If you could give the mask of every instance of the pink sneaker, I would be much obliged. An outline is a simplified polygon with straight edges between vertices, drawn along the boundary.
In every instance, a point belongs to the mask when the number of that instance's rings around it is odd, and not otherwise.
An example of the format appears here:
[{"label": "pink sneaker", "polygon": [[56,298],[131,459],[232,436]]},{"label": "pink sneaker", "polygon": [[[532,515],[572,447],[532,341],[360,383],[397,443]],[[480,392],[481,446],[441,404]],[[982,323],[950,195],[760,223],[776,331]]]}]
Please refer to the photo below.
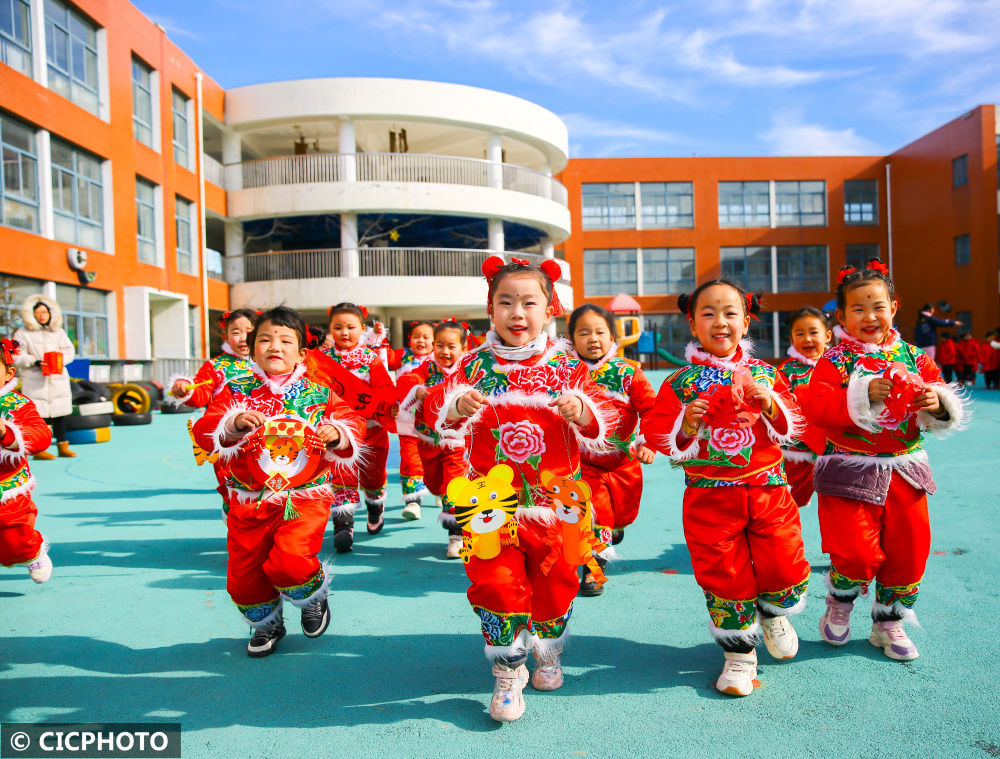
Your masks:
[{"label": "pink sneaker", "polygon": [[827,608],[819,623],[820,636],[827,642],[835,646],[842,646],[850,640],[850,615],[855,602],[838,601],[833,595],[827,595],[826,600]]},{"label": "pink sneaker", "polygon": [[536,648],[535,655],[537,665],[531,676],[531,684],[535,690],[544,691],[554,691],[563,685],[564,678],[561,666],[561,648],[549,652],[548,656],[540,656]]},{"label": "pink sneaker", "polygon": [[876,622],[872,625],[872,629],[869,640],[872,645],[882,648],[885,655],[893,660],[906,661],[918,658],[919,654],[915,646],[905,633],[902,622],[898,620],[890,621]]},{"label": "pink sneaker", "polygon": [[525,704],[522,692],[528,680],[528,673],[526,667],[522,664],[515,669],[511,669],[501,664],[495,664],[493,668],[493,674],[495,678],[494,692],[489,709],[490,716],[495,720],[501,722],[511,722],[516,720],[524,714]]}]

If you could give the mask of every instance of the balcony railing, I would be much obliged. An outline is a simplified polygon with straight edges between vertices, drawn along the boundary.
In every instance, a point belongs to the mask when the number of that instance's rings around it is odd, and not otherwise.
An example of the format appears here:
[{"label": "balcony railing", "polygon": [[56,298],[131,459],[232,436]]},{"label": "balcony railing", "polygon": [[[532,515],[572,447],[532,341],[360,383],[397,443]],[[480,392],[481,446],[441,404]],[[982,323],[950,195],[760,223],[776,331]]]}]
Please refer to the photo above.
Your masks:
[{"label": "balcony railing", "polygon": [[[550,199],[564,206],[568,205],[568,194],[564,185],[545,173],[512,164],[498,164],[481,159],[434,155],[399,153],[367,153],[351,154],[318,153],[259,159],[227,166],[227,188],[251,189],[279,185],[352,181],[361,182],[417,182],[500,188]],[[206,160],[206,178],[210,178]]]},{"label": "balcony railing", "polygon": [[[493,251],[477,249],[423,248],[358,248],[360,277],[397,276],[480,277],[482,263]],[[273,251],[243,255],[243,282],[253,282],[341,277],[342,249],[315,249],[291,251]],[[539,264],[545,258],[541,255],[507,251],[505,257],[513,256]],[[568,268],[564,261],[557,259],[563,270],[562,283],[569,283]]]},{"label": "balcony railing", "polygon": [[225,179],[225,169],[223,165],[207,154],[203,154],[203,173],[206,180],[222,188],[226,188]]}]

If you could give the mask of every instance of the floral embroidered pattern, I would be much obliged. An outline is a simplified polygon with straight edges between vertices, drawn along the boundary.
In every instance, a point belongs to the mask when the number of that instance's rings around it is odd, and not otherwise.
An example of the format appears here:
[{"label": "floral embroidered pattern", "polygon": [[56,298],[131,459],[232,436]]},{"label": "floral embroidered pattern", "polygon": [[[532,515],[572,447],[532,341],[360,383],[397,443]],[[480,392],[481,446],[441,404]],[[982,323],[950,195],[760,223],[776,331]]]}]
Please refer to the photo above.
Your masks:
[{"label": "floral embroidered pattern", "polygon": [[912,609],[917,599],[919,592],[920,581],[912,584],[900,586],[885,586],[876,580],[875,593],[875,598],[876,602],[890,608],[897,603],[905,609]]},{"label": "floral embroidered pattern", "polygon": [[496,449],[497,461],[511,460],[520,463],[527,463],[532,467],[537,469],[541,461],[541,454],[545,451],[544,440],[544,432],[540,426],[528,421],[504,422],[492,433],[498,441]]},{"label": "floral embroidered pattern", "polygon": [[573,607],[572,604],[564,615],[550,620],[532,620],[532,625],[537,636],[543,639],[559,639],[564,633],[573,611]]},{"label": "floral embroidered pattern", "polygon": [[829,583],[835,594],[839,593],[843,596],[850,594],[867,594],[870,581],[856,580],[850,578],[840,573],[835,567],[831,566],[828,575]]},{"label": "floral embroidered pattern", "polygon": [[757,618],[755,599],[731,600],[722,598],[708,591],[703,589],[708,610],[714,626],[721,630],[747,630],[753,626]]},{"label": "floral embroidered pattern", "polygon": [[332,507],[335,508],[353,504],[355,505],[360,504],[360,496],[358,490],[354,489],[338,487],[334,489]]},{"label": "floral embroidered pattern", "polygon": [[809,580],[808,576],[800,582],[783,590],[768,592],[759,592],[758,599],[779,608],[785,609],[789,609],[795,606],[802,598],[805,595]]},{"label": "floral embroidered pattern", "polygon": [[426,492],[427,488],[422,478],[418,477],[409,477],[401,476],[400,479],[403,495],[412,495],[418,493]]},{"label": "floral embroidered pattern", "polygon": [[740,456],[748,463],[751,449],[755,440],[755,436],[750,428],[734,429],[723,429],[713,428],[710,432],[709,440],[712,448],[731,457]]},{"label": "floral embroidered pattern", "polygon": [[499,613],[491,611],[482,607],[474,606],[473,610],[479,617],[481,621],[482,633],[487,645],[501,647],[511,647],[523,631],[527,631],[531,635],[534,631],[529,613]]},{"label": "floral embroidered pattern", "polygon": [[277,588],[281,594],[290,599],[296,601],[302,601],[314,595],[323,585],[325,579],[325,575],[324,571],[321,567],[312,578],[301,584],[287,587],[281,587]]},{"label": "floral embroidered pattern", "polygon": [[247,621],[253,624],[260,623],[272,614],[281,604],[281,598],[278,596],[273,599],[262,603],[246,605],[240,604],[236,604],[237,608]]}]

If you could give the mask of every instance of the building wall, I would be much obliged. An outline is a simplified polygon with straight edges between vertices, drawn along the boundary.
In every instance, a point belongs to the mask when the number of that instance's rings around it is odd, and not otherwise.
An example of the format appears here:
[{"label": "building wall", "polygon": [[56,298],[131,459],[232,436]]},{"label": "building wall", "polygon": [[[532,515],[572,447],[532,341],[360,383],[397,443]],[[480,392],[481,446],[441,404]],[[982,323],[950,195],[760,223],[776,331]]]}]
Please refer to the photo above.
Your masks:
[{"label": "building wall", "polygon": [[[201,278],[176,271],[174,197],[179,194],[195,204],[199,203],[197,131],[190,141],[191,171],[173,162],[171,91],[175,87],[191,100],[196,121],[196,73],[201,70],[157,27],[130,3],[113,0],[79,0],[71,5],[105,30],[106,57],[98,62],[105,72],[100,78],[107,122],[29,77],[0,64],[0,110],[110,162],[110,188],[105,178],[103,193],[112,198],[113,213],[104,217],[105,251],[88,249],[87,270],[97,274],[91,288],[114,293],[110,343],[120,348],[112,358],[138,358],[127,353],[124,287],[139,285],[184,296],[191,305],[203,306]],[[66,264],[67,247],[83,247],[0,225],[0,273],[77,285],[77,274]],[[136,140],[133,135],[131,67],[133,53],[158,73],[159,153]],[[158,233],[163,252],[163,266],[141,263],[137,257],[135,183],[137,174],[161,188],[162,199]],[[224,91],[207,76],[203,80],[203,110],[222,121]],[[209,281],[209,308],[225,309],[229,303],[226,284]],[[225,214],[224,193],[207,188],[208,209]],[[196,272],[201,270],[197,256],[200,227],[195,232]],[[39,184],[50,182],[39,164]],[[33,14],[41,5],[32,3]],[[32,54],[38,57],[37,41]]]},{"label": "building wall", "polygon": [[[972,311],[974,335],[980,340],[1000,323],[998,255],[998,198],[995,106],[979,106],[888,156],[892,180],[894,270],[901,301],[898,319],[905,335],[911,335],[921,304],[945,300],[952,306],[951,318],[959,312]],[[954,237],[967,234],[970,238],[971,259],[968,264],[955,266]],[[968,154],[968,184],[953,188],[952,159]]]}]

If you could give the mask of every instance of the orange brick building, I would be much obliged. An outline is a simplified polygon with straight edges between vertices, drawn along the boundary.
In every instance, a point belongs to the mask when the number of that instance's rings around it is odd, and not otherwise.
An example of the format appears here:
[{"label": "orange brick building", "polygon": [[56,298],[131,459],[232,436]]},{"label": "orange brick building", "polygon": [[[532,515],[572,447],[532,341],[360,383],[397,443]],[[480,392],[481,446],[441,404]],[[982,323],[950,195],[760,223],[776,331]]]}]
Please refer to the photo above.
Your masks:
[{"label": "orange brick building", "polygon": [[889,156],[853,157],[687,157],[572,159],[561,176],[570,196],[573,231],[563,250],[571,269],[575,301],[605,304],[620,291],[636,296],[643,308],[645,325],[658,327],[661,346],[678,353],[688,339],[687,325],[676,311],[676,296],[706,277],[733,276],[764,296],[769,313],[751,327],[761,356],[783,355],[786,347],[783,315],[804,305],[822,306],[832,298],[838,269],[847,261],[858,264],[876,255],[892,266],[901,302],[898,320],[904,335],[911,335],[920,304],[947,301],[980,338],[1000,322],[998,248],[997,125],[994,106],[981,106]]}]

